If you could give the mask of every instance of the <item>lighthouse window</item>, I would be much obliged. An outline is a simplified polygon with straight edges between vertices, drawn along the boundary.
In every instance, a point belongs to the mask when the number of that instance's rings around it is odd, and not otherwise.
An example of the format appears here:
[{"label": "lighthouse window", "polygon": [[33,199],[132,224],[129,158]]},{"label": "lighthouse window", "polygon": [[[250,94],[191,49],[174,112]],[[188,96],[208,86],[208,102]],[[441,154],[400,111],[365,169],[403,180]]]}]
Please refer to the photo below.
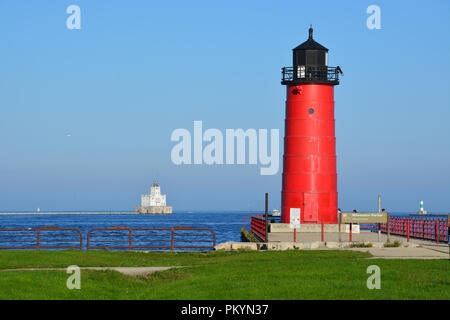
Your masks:
[{"label": "lighthouse window", "polygon": [[312,108],[311,107],[308,111],[309,114],[313,114],[314,113],[314,109]]},{"label": "lighthouse window", "polygon": [[297,78],[305,78],[305,66],[298,66],[297,69]]}]

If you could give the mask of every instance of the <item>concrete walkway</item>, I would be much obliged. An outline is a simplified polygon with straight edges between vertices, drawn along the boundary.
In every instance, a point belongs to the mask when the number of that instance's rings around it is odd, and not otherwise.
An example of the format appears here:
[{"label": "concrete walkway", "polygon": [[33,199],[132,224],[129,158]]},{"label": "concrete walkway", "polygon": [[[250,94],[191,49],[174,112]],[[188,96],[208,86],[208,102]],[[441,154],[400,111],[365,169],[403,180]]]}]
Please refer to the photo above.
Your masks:
[{"label": "concrete walkway", "polygon": [[[387,242],[387,234],[381,234],[378,237],[378,233],[369,231],[362,231],[359,233],[352,234],[352,242],[369,242],[373,243],[378,242]],[[448,253],[448,244],[441,242],[438,245],[435,241],[410,238],[410,243]],[[293,242],[293,232],[290,233],[269,233],[269,242]],[[296,233],[297,242],[304,242],[321,241],[321,233]],[[335,242],[339,240],[339,233],[324,233],[324,241],[326,242],[330,241]],[[393,242],[397,240],[403,243],[407,243],[407,238],[403,236],[391,235],[389,240]],[[341,240],[345,242],[349,241],[349,233],[341,233]]]},{"label": "concrete walkway", "polygon": [[[81,270],[95,270],[100,271],[111,270],[116,271],[129,276],[138,276],[147,275],[155,272],[168,270],[174,268],[181,268],[178,266],[167,266],[165,267],[80,267]],[[19,268],[17,269],[4,269],[0,271],[66,271],[68,268]]]},{"label": "concrete walkway", "polygon": [[434,259],[449,259],[449,253],[444,253],[440,251],[433,250],[426,248],[420,247],[408,248],[400,247],[398,248],[349,248],[345,250],[348,250],[364,252],[368,252],[374,256],[370,259]]},{"label": "concrete walkway", "polygon": [[[409,243],[416,247],[380,248],[348,248],[345,250],[350,250],[366,252],[370,252],[375,258],[396,259],[449,259],[449,247],[447,243],[443,243],[441,242],[438,244],[434,241],[411,238],[410,239]],[[351,235],[353,242],[366,242],[375,243],[379,242],[378,239],[383,243],[387,242],[387,234],[380,234],[380,237],[377,232],[365,231]],[[321,233],[297,233],[297,242],[302,242],[321,241]],[[269,236],[270,241],[279,242],[288,241],[292,241],[293,233],[270,233]],[[339,233],[324,233],[324,241],[328,242],[333,241],[338,241],[339,237]],[[407,243],[407,238],[402,236],[390,235],[390,242],[399,241],[405,244]],[[349,233],[342,233],[341,238],[344,242],[349,240]]]}]

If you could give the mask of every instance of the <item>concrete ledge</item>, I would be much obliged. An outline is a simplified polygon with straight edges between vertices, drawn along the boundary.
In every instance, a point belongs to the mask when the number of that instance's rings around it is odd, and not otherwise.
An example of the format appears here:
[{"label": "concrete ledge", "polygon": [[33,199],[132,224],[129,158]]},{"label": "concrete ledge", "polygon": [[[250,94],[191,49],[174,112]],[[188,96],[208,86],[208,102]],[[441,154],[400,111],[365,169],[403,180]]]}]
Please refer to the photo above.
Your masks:
[{"label": "concrete ledge", "polygon": [[215,246],[215,250],[223,250],[227,251],[238,250],[249,250],[254,251],[262,249],[263,246],[265,246],[265,243],[247,242],[224,242],[226,243],[222,243]]},{"label": "concrete ledge", "polygon": [[[293,233],[295,230],[290,228],[290,224],[286,223],[270,223],[270,233]],[[297,233],[321,233],[322,224],[302,224],[299,229],[295,229]],[[339,230],[339,224],[324,224],[324,233],[337,233]],[[341,233],[350,233],[350,224],[341,224]],[[352,233],[360,233],[360,226],[356,224],[352,224]]]},{"label": "concrete ledge", "polygon": [[[365,249],[378,248],[376,249],[384,248],[384,242],[363,242],[366,244],[372,244],[372,247],[356,247],[352,248],[352,245],[364,244],[362,242],[342,242],[328,241],[326,242],[315,241],[311,242],[271,242],[265,243],[261,242],[257,243],[239,242],[227,242],[216,245],[214,250],[223,250],[227,251],[240,250],[249,250],[253,251],[262,250],[272,250],[276,251],[293,250],[313,250],[336,249],[346,249],[350,248],[355,249]],[[389,248],[389,249],[404,248],[416,248],[420,245],[412,243],[403,243],[398,247]]]}]

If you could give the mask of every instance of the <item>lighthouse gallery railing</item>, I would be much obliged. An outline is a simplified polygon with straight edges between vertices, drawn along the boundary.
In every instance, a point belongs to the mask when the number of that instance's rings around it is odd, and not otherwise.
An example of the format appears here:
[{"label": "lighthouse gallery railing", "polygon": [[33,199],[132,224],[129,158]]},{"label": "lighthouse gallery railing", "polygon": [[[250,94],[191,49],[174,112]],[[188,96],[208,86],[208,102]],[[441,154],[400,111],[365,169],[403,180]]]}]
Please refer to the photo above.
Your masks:
[{"label": "lighthouse gallery railing", "polygon": [[282,83],[297,82],[319,81],[320,82],[339,83],[339,74],[341,72],[339,67],[325,67],[303,66],[299,66],[295,67],[282,67]]}]

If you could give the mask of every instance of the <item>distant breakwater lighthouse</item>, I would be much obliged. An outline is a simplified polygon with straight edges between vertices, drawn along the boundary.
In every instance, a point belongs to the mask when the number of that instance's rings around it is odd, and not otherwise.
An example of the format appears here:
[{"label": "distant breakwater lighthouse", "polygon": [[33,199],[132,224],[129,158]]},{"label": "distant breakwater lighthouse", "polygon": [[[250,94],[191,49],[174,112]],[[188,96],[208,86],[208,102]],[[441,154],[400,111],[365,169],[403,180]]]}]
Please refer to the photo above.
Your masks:
[{"label": "distant breakwater lighthouse", "polygon": [[290,223],[291,210],[300,211],[300,223],[306,223],[317,224],[323,222],[329,224],[337,224],[337,189],[335,124],[334,111],[334,86],[339,84],[340,67],[328,67],[328,49],[316,42],[313,38],[313,30],[311,26],[308,40],[293,49],[293,66],[283,68],[282,84],[286,86],[286,108],[282,187],[282,223]]},{"label": "distant breakwater lighthouse", "polygon": [[156,182],[154,182],[151,187],[150,194],[146,194],[141,196],[141,206],[136,206],[136,213],[143,214],[172,214],[172,206],[166,206],[166,195],[161,194],[160,185]]}]

